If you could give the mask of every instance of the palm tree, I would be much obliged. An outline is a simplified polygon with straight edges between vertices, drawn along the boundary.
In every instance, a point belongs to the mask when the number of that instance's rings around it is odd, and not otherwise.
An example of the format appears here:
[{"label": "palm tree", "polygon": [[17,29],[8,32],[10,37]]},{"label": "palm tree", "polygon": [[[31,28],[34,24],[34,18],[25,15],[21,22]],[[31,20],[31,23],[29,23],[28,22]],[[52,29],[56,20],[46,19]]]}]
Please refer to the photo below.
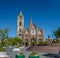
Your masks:
[{"label": "palm tree", "polygon": [[60,27],[55,31],[53,32],[56,38],[60,38]]},{"label": "palm tree", "polygon": [[8,38],[8,35],[9,29],[7,28],[3,29],[0,29],[0,35],[1,41],[3,46],[4,45],[3,41],[5,41],[3,40]]},{"label": "palm tree", "polygon": [[3,39],[8,38],[8,35],[9,29],[7,28],[3,29],[0,29],[0,37]]},{"label": "palm tree", "polygon": [[49,38],[50,38],[50,35],[46,36]]},{"label": "palm tree", "polygon": [[4,31],[5,37],[6,38],[8,38],[8,34],[9,30],[10,29],[6,28],[2,31]]}]

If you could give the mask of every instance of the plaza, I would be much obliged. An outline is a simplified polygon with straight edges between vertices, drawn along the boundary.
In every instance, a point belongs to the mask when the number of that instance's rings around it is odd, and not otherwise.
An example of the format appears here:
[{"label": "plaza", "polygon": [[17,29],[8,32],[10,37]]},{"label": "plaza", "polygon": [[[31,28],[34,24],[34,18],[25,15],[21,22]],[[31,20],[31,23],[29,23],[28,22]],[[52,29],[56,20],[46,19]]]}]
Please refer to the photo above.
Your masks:
[{"label": "plaza", "polygon": [[60,0],[0,0],[0,58],[21,58],[19,57],[24,58],[31,58],[32,55],[32,58],[36,58],[34,57],[39,58],[60,58]]},{"label": "plaza", "polygon": [[[38,26],[33,23],[31,19],[30,23],[29,28],[24,30],[24,17],[22,13],[21,11],[18,17],[17,24],[17,37],[10,39],[12,38],[9,39],[8,37],[6,40],[6,38],[2,41],[0,42],[3,43],[4,42],[6,44],[3,44],[5,46],[2,46],[2,44],[1,45],[2,49],[1,47],[1,51],[5,51],[5,52],[2,52],[0,56],[1,58],[5,58],[6,55],[6,58],[16,58],[16,54],[17,55],[21,52],[23,52],[25,56],[25,58],[29,58],[29,55],[33,52],[37,52],[40,58],[60,58],[60,38],[54,39],[52,39],[48,37],[48,38],[45,42],[44,39],[45,41],[44,36],[44,29],[39,29]],[[2,32],[4,32],[5,33],[3,29]],[[6,28],[5,30],[7,30]],[[6,51],[4,50],[6,49]],[[2,36],[2,33],[1,34]]]},{"label": "plaza", "polygon": [[[33,52],[37,52],[40,57],[41,58],[60,58],[60,56],[59,52],[60,46],[53,46],[55,47],[47,46],[38,46],[40,47],[35,46],[31,47],[31,50],[30,47],[28,47],[24,46],[24,47],[20,49],[20,51],[17,50],[13,51],[12,52],[12,48],[7,48],[7,51],[6,52],[8,56],[8,58],[15,58],[17,54],[20,54],[18,53],[23,52],[25,56],[25,58],[29,58],[29,55]],[[35,48],[35,49],[34,50],[34,48]],[[27,49],[28,49],[28,50],[27,51]],[[2,56],[2,58],[3,58],[3,57]]]}]

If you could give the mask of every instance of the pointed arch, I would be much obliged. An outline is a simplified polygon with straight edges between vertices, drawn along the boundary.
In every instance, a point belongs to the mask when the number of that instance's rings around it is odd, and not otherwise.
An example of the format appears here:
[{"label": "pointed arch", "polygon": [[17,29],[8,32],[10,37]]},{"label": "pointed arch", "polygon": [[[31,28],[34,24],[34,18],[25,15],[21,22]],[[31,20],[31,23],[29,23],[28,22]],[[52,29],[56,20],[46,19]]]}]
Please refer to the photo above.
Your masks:
[{"label": "pointed arch", "polygon": [[22,26],[22,22],[20,20],[19,25],[20,26]]}]

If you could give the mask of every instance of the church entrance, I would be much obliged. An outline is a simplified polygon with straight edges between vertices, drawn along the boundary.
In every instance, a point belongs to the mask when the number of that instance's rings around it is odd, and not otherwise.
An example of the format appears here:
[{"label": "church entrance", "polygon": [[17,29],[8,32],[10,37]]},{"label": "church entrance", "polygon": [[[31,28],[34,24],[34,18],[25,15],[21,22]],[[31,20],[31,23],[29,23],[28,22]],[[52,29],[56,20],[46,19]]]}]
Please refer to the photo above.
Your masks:
[{"label": "church entrance", "polygon": [[25,42],[25,46],[28,46],[28,39],[26,39]]},{"label": "church entrance", "polygon": [[32,37],[34,38],[31,38],[31,43],[33,46],[36,45],[36,38]]},{"label": "church entrance", "polygon": [[26,41],[25,46],[28,46],[28,42],[27,43]]},{"label": "church entrance", "polygon": [[34,38],[31,38],[31,42],[36,42],[36,38],[32,37]]}]

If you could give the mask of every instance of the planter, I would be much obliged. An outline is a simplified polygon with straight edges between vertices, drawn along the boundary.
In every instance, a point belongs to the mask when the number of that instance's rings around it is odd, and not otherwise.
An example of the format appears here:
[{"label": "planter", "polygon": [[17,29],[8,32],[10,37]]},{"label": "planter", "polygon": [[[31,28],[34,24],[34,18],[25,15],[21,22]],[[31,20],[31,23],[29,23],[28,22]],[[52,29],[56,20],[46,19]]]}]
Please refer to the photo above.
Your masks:
[{"label": "planter", "polygon": [[32,52],[29,57],[30,58],[39,58],[39,57],[38,53],[34,52]]},{"label": "planter", "polygon": [[16,57],[14,58],[25,58],[25,55],[16,55]]},{"label": "planter", "polygon": [[39,58],[39,56],[29,56],[29,58]]}]

